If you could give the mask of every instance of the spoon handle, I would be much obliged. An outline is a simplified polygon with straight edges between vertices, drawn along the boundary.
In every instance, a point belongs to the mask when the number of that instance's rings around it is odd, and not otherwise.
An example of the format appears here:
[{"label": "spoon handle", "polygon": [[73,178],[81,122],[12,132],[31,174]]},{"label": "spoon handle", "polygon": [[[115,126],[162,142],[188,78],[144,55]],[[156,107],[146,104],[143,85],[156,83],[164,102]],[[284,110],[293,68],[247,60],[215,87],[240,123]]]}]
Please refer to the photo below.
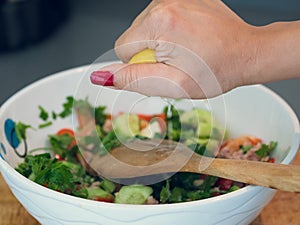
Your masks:
[{"label": "spoon handle", "polygon": [[271,163],[252,161],[241,160],[223,159],[208,159],[208,162],[205,158],[207,157],[195,157],[199,162],[191,162],[190,167],[185,169],[192,169],[192,167],[196,168],[194,163],[202,164],[202,166],[198,167],[198,172],[202,173],[234,180],[249,184],[257,185],[276,189],[285,191],[296,192],[300,192],[300,166]]}]

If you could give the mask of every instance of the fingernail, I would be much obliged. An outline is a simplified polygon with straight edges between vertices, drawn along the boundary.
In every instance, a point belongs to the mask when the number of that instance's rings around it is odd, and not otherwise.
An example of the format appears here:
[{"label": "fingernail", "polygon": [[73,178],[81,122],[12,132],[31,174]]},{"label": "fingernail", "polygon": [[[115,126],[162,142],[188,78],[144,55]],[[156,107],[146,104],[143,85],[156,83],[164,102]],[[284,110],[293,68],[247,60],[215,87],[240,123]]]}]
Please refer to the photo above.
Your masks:
[{"label": "fingernail", "polygon": [[93,71],[90,77],[91,82],[94,84],[105,86],[114,86],[114,74],[109,71]]}]

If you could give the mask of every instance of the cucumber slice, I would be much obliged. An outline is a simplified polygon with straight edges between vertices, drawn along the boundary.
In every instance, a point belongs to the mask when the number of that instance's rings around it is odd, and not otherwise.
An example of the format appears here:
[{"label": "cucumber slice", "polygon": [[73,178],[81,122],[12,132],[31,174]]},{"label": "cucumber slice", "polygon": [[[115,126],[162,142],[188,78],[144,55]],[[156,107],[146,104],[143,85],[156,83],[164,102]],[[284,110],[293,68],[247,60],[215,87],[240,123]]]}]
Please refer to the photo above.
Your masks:
[{"label": "cucumber slice", "polygon": [[135,114],[122,114],[114,119],[113,122],[113,128],[116,134],[119,139],[124,140],[131,138],[139,134],[140,130],[140,124],[139,117]]}]

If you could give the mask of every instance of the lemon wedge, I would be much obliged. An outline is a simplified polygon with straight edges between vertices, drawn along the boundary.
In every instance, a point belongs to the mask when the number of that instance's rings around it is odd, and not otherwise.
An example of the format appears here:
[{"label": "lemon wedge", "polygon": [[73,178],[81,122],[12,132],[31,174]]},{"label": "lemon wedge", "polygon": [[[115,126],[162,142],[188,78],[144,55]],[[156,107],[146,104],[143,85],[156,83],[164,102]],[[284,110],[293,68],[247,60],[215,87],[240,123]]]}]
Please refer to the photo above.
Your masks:
[{"label": "lemon wedge", "polygon": [[130,64],[143,63],[156,63],[157,61],[155,55],[155,51],[151,49],[145,49],[138,53],[133,56],[128,63]]}]

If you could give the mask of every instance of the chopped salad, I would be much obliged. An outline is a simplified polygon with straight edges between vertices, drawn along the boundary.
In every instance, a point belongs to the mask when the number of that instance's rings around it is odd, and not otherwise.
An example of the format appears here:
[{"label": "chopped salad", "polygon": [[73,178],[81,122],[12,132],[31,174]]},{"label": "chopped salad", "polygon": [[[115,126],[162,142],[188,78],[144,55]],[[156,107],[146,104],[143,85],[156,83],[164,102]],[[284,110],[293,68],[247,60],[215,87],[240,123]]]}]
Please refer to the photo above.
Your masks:
[{"label": "chopped salad", "polygon": [[[51,125],[57,117],[66,117],[71,115],[73,105],[77,114],[79,127],[76,131],[66,128],[60,129],[54,134],[48,136],[49,147],[43,148],[43,153],[37,154],[34,150],[25,157],[24,161],[17,166],[16,170],[29,179],[39,184],[56,191],[82,198],[105,202],[128,204],[158,204],[177,203],[204,199],[234,191],[243,188],[246,184],[222,178],[200,174],[179,172],[165,180],[151,185],[134,184],[130,185],[123,185],[105,178],[100,178],[87,163],[82,154],[80,148],[91,157],[95,154],[104,155],[114,148],[121,145],[125,141],[130,141],[137,138],[142,139],[153,139],[158,138],[169,139],[183,143],[196,153],[210,157],[231,158],[243,160],[252,160],[268,162],[274,162],[274,158],[270,156],[272,152],[277,146],[277,142],[264,143],[261,139],[251,136],[243,136],[229,140],[227,132],[220,125],[211,123],[212,119],[210,112],[202,109],[194,109],[187,111],[177,110],[173,105],[165,107],[161,113],[150,115],[130,113],[121,113],[117,115],[106,114],[106,106],[92,107],[87,100],[76,100],[71,97],[67,97],[67,101],[63,104],[64,110],[60,113],[48,112],[39,105],[41,122],[40,129]],[[25,134],[30,125],[22,124],[19,137],[26,138]],[[97,132],[90,128],[90,124],[96,125]],[[100,140],[100,146],[95,144],[95,139]],[[80,137],[80,145],[75,139]],[[225,133],[225,141],[222,140]]]}]

